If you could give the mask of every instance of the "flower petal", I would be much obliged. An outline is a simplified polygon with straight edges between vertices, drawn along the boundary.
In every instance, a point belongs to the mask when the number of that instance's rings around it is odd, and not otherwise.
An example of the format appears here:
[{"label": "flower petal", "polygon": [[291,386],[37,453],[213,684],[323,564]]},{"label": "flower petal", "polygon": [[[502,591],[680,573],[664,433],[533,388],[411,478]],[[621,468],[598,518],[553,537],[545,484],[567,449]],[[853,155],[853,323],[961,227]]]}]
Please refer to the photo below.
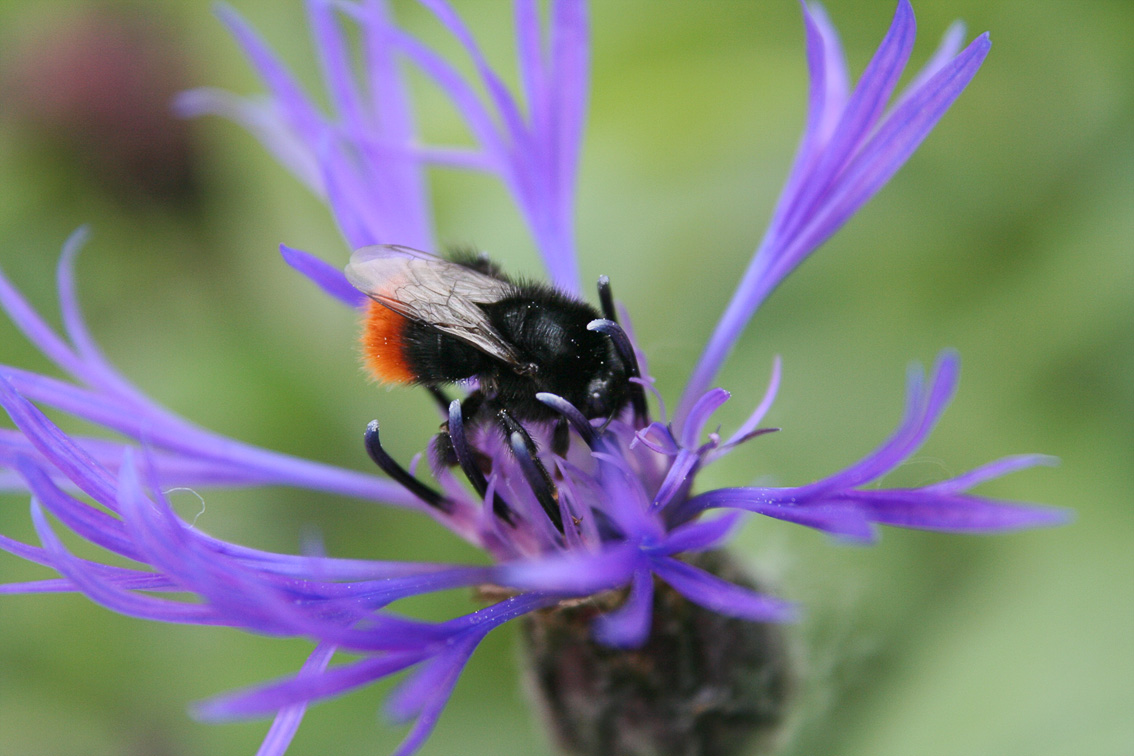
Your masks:
[{"label": "flower petal", "polygon": [[931,387],[927,396],[922,393],[922,380],[917,368],[910,371],[907,413],[902,423],[889,439],[864,459],[840,472],[809,485],[795,489],[796,500],[801,503],[821,497],[833,491],[857,487],[878,478],[901,464],[920,447],[945,409],[955,392],[959,376],[959,359],[955,352],[945,351],[938,359]]},{"label": "flower petal", "polygon": [[637,569],[634,574],[630,591],[623,605],[617,609],[601,615],[594,620],[593,631],[595,640],[601,644],[615,648],[632,649],[641,647],[649,638],[652,623],[653,587],[653,576],[649,569]]},{"label": "flower petal", "polygon": [[288,265],[307,278],[330,296],[353,308],[361,308],[365,303],[367,298],[347,281],[341,269],[330,264],[304,251],[281,244],[279,249],[282,256]]},{"label": "flower petal", "polygon": [[823,212],[816,214],[806,234],[800,234],[799,248],[813,249],[828,238],[881,189],[913,153],[968,84],[979,69],[990,48],[990,43],[986,34],[978,38],[963,52],[926,82],[921,89],[910,93],[906,100],[891,113],[844,171],[837,189],[831,192]]},{"label": "flower petal", "polygon": [[731,396],[729,392],[721,388],[714,388],[703,395],[695,402],[690,411],[680,434],[681,445],[687,449],[691,449],[697,446],[705,425],[713,413],[723,405]]},{"label": "flower petal", "polygon": [[347,44],[334,17],[333,3],[326,0],[308,0],[307,5],[309,21],[323,75],[326,90],[330,97],[335,110],[351,131],[361,134],[371,125],[364,114],[359,93],[356,88]]},{"label": "flower petal", "polygon": [[229,625],[234,624],[208,606],[155,598],[124,590],[87,570],[83,562],[71,555],[51,529],[38,503],[32,500],[31,515],[37,533],[46,552],[52,558],[52,566],[92,601],[120,614],[142,619],[183,624]]},{"label": "flower petal", "polygon": [[355,662],[328,669],[320,673],[298,675],[224,694],[196,704],[193,708],[194,715],[203,721],[218,722],[259,717],[283,709],[338,695],[381,679],[414,665],[429,656],[424,649],[389,653],[365,658]]},{"label": "flower petal", "polygon": [[757,407],[747,419],[727,441],[722,445],[721,449],[727,449],[740,443],[750,437],[757,429],[767,412],[771,407],[777,395],[781,377],[782,359],[777,355],[774,359],[771,376],[765,393]]},{"label": "flower petal", "polygon": [[319,135],[323,128],[323,120],[294,79],[258,35],[229,5],[217,5],[216,11],[219,18],[228,28],[269,89],[279,110],[279,114],[296,133],[300,141],[309,145],[317,143]]},{"label": "flower petal", "polygon": [[508,587],[552,592],[562,595],[579,596],[591,594],[623,586],[629,582],[641,558],[638,548],[630,543],[607,548],[600,553],[588,555],[572,554],[519,561],[500,565],[495,572],[497,584]]},{"label": "flower petal", "polygon": [[447,663],[439,668],[435,676],[431,675],[431,685],[414,725],[392,756],[410,756],[418,751],[435,727],[464,666],[480,639],[475,636],[464,646],[446,650]]},{"label": "flower petal", "polygon": [[923,490],[941,493],[955,493],[968,490],[986,481],[1001,477],[1010,473],[1036,466],[1055,466],[1059,464],[1059,459],[1048,455],[1029,454],[1006,457],[983,465],[959,476],[925,487]]},{"label": "flower petal", "polygon": [[759,622],[785,622],[794,620],[797,613],[793,605],[773,597],[757,593],[721,579],[703,570],[672,558],[660,558],[652,560],[652,566],[655,573],[675,590],[692,602],[723,615]]},{"label": "flower petal", "polygon": [[854,542],[870,543],[875,539],[875,531],[862,510],[848,503],[823,501],[800,504],[795,495],[796,489],[753,488],[718,489],[701,494],[685,502],[673,518],[676,522],[686,522],[706,510],[717,508],[734,508],[817,529],[836,537]]},{"label": "flower petal", "polygon": [[[284,708],[278,711],[269,730],[255,756],[283,756],[290,744],[303,718],[307,708],[305,702]],[[296,677],[318,674],[325,670],[336,650],[333,645],[320,644],[314,650]]]},{"label": "flower petal", "polygon": [[484,634],[477,631],[462,639],[449,644],[439,653],[420,665],[396,687],[387,700],[384,709],[393,722],[402,723],[420,715],[443,689],[451,688]]},{"label": "flower petal", "polygon": [[945,494],[919,489],[893,489],[891,490],[850,492],[837,497],[843,501],[851,502],[865,510],[873,521],[891,526],[957,533],[991,533],[1060,525],[1070,521],[1071,513],[1063,509],[1010,504],[986,498],[967,495]]},{"label": "flower petal", "polygon": [[176,96],[173,105],[174,112],[182,118],[193,118],[209,115],[225,118],[244,128],[280,163],[317,196],[324,197],[319,167],[313,150],[282,120],[278,111],[271,103],[247,99],[221,89],[202,87],[183,92]]},{"label": "flower petal", "polygon": [[7,412],[15,425],[29,440],[38,452],[62,472],[83,491],[104,504],[114,500],[114,479],[106,469],[101,466],[34,406],[15,391],[5,374],[0,373],[0,404]]},{"label": "flower petal", "polygon": [[67,373],[77,377],[84,375],[84,363],[70,346],[65,343],[27,301],[0,270],[0,304],[12,322],[41,353]]},{"label": "flower petal", "polygon": [[57,285],[61,316],[68,337],[83,365],[82,379],[89,385],[134,400],[139,404],[148,404],[148,400],[107,361],[87,329],[79,307],[74,274],[74,261],[89,237],[89,227],[81,226],[65,241],[57,268]]},{"label": "flower petal", "polygon": [[[277,484],[324,490],[432,513],[431,509],[399,485],[384,479],[262,449],[205,431],[161,410],[133,405],[50,378],[0,366],[0,402],[18,427],[41,454],[78,485],[96,485],[96,477],[102,476],[107,485],[85,491],[96,499],[113,501],[113,479],[105,468],[73,439],[65,435],[19,393],[147,443],[184,456],[204,475],[209,465],[219,479],[243,478],[243,484]],[[184,482],[173,480],[166,483],[178,485]]]},{"label": "flower petal", "polygon": [[127,535],[120,520],[63,492],[39,465],[25,459],[17,461],[17,469],[24,478],[37,501],[74,532],[88,542],[126,558],[138,561],[144,561],[135,545]]},{"label": "flower petal", "polygon": [[808,125],[789,179],[778,203],[775,217],[695,367],[675,415],[675,427],[681,428],[695,401],[711,383],[753,313],[781,281],[878,191],[905,162],[976,73],[989,47],[984,35],[944,66],[936,56],[929,66],[938,70],[899,103],[895,110],[877,125],[913,46],[914,16],[907,0],[900,0],[890,29],[838,117],[838,122],[826,139],[818,135],[836,117],[831,108],[838,95],[827,96],[826,84],[814,80],[829,75],[827,56],[835,54],[818,13],[806,13],[810,71],[813,81]]},{"label": "flower petal", "polygon": [[667,535],[663,547],[649,552],[661,555],[670,556],[689,551],[695,552],[718,548],[731,536],[742,521],[741,512],[733,512],[709,519],[704,519],[674,527]]},{"label": "flower petal", "polygon": [[[791,199],[791,208],[781,219],[782,226],[776,232],[785,239],[797,235],[814,213],[817,205],[829,190],[852,156],[862,144],[881,116],[903,70],[913,46],[915,27],[913,11],[907,0],[899,0],[891,26],[868,65],[842,111],[828,141],[822,145],[820,155],[809,175],[799,185],[799,194]],[[794,268],[798,261],[777,262],[777,267]]]}]

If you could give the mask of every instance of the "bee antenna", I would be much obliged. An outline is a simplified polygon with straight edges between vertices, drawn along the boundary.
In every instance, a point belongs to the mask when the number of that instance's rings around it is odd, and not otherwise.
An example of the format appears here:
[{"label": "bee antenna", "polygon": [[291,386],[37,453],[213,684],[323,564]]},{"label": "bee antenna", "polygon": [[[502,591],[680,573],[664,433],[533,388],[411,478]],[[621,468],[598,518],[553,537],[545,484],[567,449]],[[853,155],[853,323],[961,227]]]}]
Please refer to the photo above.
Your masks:
[{"label": "bee antenna", "polygon": [[[476,465],[473,452],[464,431],[462,406],[460,400],[453,400],[448,407],[448,432],[458,463],[466,477],[483,500],[487,495],[488,485],[483,473]],[[494,492],[493,499],[493,513],[509,525],[515,526],[515,514],[498,493]]]},{"label": "bee antenna", "polygon": [[[610,337],[617,353],[626,367],[628,379],[641,378],[640,369],[632,343],[626,333],[615,320],[607,318],[594,320],[587,324],[588,330],[600,332]],[[629,391],[636,421],[643,426],[649,423],[649,415],[644,390],[638,382],[631,380]]]},{"label": "bee antenna", "polygon": [[600,275],[597,283],[598,293],[603,315],[607,319],[613,322],[617,323],[618,321],[615,309],[613,296],[609,277],[605,275]]},{"label": "bee antenna", "polygon": [[391,478],[420,499],[426,504],[447,514],[451,514],[453,510],[453,502],[437,491],[418,480],[394,460],[383,448],[380,441],[378,420],[373,420],[367,426],[364,438],[366,450],[377,466]]}]

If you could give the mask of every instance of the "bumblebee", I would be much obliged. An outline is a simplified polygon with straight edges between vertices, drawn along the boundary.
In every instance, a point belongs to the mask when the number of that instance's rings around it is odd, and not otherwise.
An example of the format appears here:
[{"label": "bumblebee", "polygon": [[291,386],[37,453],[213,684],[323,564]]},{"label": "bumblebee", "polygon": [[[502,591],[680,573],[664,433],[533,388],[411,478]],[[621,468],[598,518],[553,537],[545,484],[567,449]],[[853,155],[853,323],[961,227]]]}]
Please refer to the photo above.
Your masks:
[{"label": "bumblebee", "polygon": [[502,410],[517,421],[545,421],[560,417],[535,396],[541,392],[559,395],[589,419],[613,416],[631,401],[630,372],[611,337],[587,326],[603,316],[592,306],[545,284],[513,281],[485,256],[465,253],[449,259],[401,246],[382,245],[362,248],[354,253],[346,270],[348,280],[371,299],[362,339],[365,363],[373,376],[387,383],[423,385],[435,391],[447,384],[475,380],[476,388],[461,404],[463,416],[473,423]]}]

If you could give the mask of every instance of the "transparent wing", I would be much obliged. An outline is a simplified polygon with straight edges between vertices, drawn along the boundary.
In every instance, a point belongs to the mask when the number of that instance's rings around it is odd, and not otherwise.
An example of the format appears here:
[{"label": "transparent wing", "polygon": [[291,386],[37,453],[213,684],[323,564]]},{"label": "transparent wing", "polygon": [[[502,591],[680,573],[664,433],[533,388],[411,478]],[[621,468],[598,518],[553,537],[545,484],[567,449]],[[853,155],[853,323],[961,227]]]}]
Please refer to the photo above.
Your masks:
[{"label": "transparent wing", "polygon": [[404,317],[427,324],[461,340],[495,358],[515,366],[519,362],[514,350],[492,325],[479,305],[496,302],[516,292],[511,284],[422,251],[395,245],[376,245],[355,250],[345,270],[349,282],[373,300]]}]

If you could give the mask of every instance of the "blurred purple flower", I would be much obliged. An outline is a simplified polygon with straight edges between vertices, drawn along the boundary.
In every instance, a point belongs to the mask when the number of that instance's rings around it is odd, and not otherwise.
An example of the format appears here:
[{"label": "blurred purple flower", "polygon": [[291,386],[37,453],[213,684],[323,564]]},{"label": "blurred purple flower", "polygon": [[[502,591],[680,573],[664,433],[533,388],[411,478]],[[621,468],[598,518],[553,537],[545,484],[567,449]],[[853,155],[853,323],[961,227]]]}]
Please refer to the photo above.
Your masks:
[{"label": "blurred purple flower", "polygon": [[[954,26],[931,61],[887,109],[915,39],[912,9],[901,0],[888,34],[852,90],[836,34],[820,7],[803,6],[811,87],[806,131],[768,232],[695,369],[673,420],[652,420],[643,401],[602,428],[557,397],[543,396],[575,429],[566,455],[528,451],[520,441],[463,429],[459,412],[449,418],[457,455],[487,455],[490,472],[468,489],[447,469],[433,469],[439,490],[314,463],[246,445],[199,428],[149,400],[107,362],[86,330],[77,305],[71,266],[86,233],[78,233],[65,245],[58,276],[65,339],[55,332],[0,275],[0,304],[31,341],[73,380],[66,381],[0,365],[0,399],[19,431],[0,430],[0,487],[30,490],[39,547],[0,536],[0,549],[57,571],[59,578],[0,586],[0,593],[78,591],[115,612],[157,621],[231,626],[263,634],[310,637],[317,646],[296,676],[222,696],[198,706],[198,714],[211,720],[276,715],[260,754],[284,753],[309,703],[411,669],[386,704],[395,721],[415,721],[397,754],[417,751],[434,726],[466,661],[486,633],[512,619],[577,598],[619,589],[627,598],[593,623],[594,638],[611,647],[636,648],[650,635],[655,577],[690,601],[724,615],[760,622],[790,621],[794,606],[724,580],[677,557],[721,547],[748,511],[815,528],[847,541],[870,542],[878,524],[956,532],[997,532],[1064,522],[1063,511],[1001,502],[966,493],[980,482],[1051,459],[1036,455],[1009,457],[945,481],[915,489],[866,489],[917,452],[957,387],[959,364],[954,353],[942,354],[928,381],[919,369],[911,370],[904,419],[892,436],[860,462],[814,483],[795,487],[744,487],[693,493],[693,478],[701,468],[768,430],[759,426],[779,387],[779,361],[759,407],[726,439],[711,430],[710,417],[730,396],[710,383],[753,312],[777,284],[887,182],[975,75],[990,46],[985,34],[961,49],[963,29]],[[516,0],[516,20],[522,93],[512,93],[486,61],[467,28],[443,0],[421,0],[464,47],[476,73],[471,80],[393,23],[381,1],[309,1],[310,19],[334,113],[320,113],[258,37],[228,8],[220,13],[270,89],[267,100],[247,100],[215,89],[186,92],[177,104],[186,115],[221,114],[242,124],[330,206],[350,247],[390,242],[433,250],[425,171],[432,165],[487,172],[503,181],[530,227],[554,283],[569,292],[580,291],[571,221],[588,83],[588,28],[582,0],[554,0],[544,31],[537,0]],[[213,539],[176,516],[163,492],[174,486],[250,486],[287,485],[379,501],[423,512],[491,555],[493,566],[366,561],[268,553]],[[454,102],[476,140],[472,149],[427,145],[419,141],[399,65],[402,59],[421,70]],[[505,588],[503,601],[444,623],[405,618],[390,608],[399,598],[482,584]],[[303,251],[283,247],[285,260],[330,295],[352,307],[363,302],[337,268]],[[34,401],[115,431],[127,441],[67,435],[33,405]],[[113,566],[73,556],[55,534],[59,526],[139,567]],[[342,21],[356,25],[365,64],[356,74]],[[646,364],[627,333],[609,320],[601,326],[636,353],[644,376]],[[361,658],[329,667],[340,648]],[[556,491],[538,472],[539,464],[554,473]],[[539,426],[528,429],[542,442],[551,431]]]}]

